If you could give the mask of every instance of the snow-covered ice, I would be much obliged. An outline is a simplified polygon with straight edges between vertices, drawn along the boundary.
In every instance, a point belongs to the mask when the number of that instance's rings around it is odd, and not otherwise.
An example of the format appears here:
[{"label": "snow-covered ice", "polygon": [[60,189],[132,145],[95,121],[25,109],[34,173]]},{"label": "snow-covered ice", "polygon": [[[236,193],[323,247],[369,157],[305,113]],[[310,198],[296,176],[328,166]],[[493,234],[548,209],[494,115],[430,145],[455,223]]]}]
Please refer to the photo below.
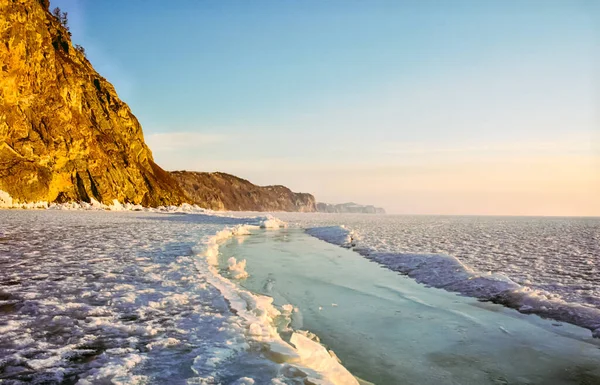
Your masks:
[{"label": "snow-covered ice", "polygon": [[[341,384],[338,373],[347,373],[343,367],[327,373],[313,367],[312,361],[304,363],[296,347],[280,337],[274,324],[281,318],[289,318],[289,308],[278,310],[268,297],[253,295],[228,279],[214,266],[220,242],[233,237],[243,237],[262,228],[278,228],[286,224],[272,217],[233,218],[226,215],[206,215],[194,207],[163,208],[152,212],[138,212],[129,206],[129,212],[107,212],[104,206],[92,211],[93,201],[90,207],[72,205],[76,210],[0,210],[0,382],[8,384],[61,382],[82,384],[181,383],[296,384],[313,377],[314,383]],[[231,273],[244,275],[244,262],[235,260],[231,267]],[[186,213],[190,215],[163,215],[155,212]],[[277,356],[285,358],[281,361],[272,359]]]},{"label": "snow-covered ice", "polygon": [[[424,385],[457,384],[495,385],[501,383],[561,385],[580,385],[583,378],[589,383],[600,382],[600,341],[593,339],[585,329],[520,313],[497,304],[483,302],[443,290],[427,287],[371,262],[355,252],[322,242],[308,235],[300,229],[290,228],[281,231],[257,233],[241,246],[233,239],[220,247],[219,265],[226,269],[228,257],[235,256],[247,260],[248,278],[241,282],[242,287],[270,296],[282,314],[285,305],[291,317],[291,325],[297,332],[312,341],[321,341],[336,352],[331,353],[322,348],[312,351],[311,356],[325,365],[327,356],[339,356],[344,364],[352,373],[376,384],[420,384]],[[306,327],[311,333],[298,332]]]},{"label": "snow-covered ice", "polygon": [[[284,229],[290,222],[307,229],[314,237],[349,248],[391,269],[406,274],[421,283],[509,305],[524,313],[532,312],[584,326],[600,337],[600,283],[597,270],[600,265],[600,220],[591,218],[471,218],[301,214],[216,213],[188,205],[150,209],[114,202],[109,206],[94,202],[46,206],[51,210],[0,210],[0,380],[8,384],[25,382],[114,383],[167,383],[175,378],[193,384],[294,384],[298,383],[347,384],[357,380],[337,361],[337,355],[324,349],[312,333],[298,330],[294,322],[303,319],[295,303],[274,306],[272,297],[257,295],[241,287],[254,277],[244,256],[233,255],[223,259],[219,248],[230,240],[242,248],[252,244],[252,233],[280,234],[286,242]],[[314,303],[315,314],[348,311],[350,304],[332,300]],[[45,204],[21,204],[0,193],[0,204],[12,208],[46,208]],[[263,289],[268,293],[274,283],[266,279]],[[427,307],[420,298],[406,298]],[[497,328],[509,336],[513,330]]]},{"label": "snow-covered ice", "polygon": [[354,250],[391,269],[406,274],[422,283],[479,298],[491,300],[516,308],[523,312],[530,312],[582,326],[591,330],[594,336],[600,337],[600,218],[477,217],[384,216],[280,213],[279,217],[298,226],[306,228],[308,233],[325,241],[347,247],[352,245]]},{"label": "snow-covered ice", "polygon": [[311,228],[306,229],[306,232],[311,235],[324,241],[348,248],[352,247],[356,245],[355,240],[355,234],[351,231],[347,229],[343,224],[339,226],[331,226]]}]

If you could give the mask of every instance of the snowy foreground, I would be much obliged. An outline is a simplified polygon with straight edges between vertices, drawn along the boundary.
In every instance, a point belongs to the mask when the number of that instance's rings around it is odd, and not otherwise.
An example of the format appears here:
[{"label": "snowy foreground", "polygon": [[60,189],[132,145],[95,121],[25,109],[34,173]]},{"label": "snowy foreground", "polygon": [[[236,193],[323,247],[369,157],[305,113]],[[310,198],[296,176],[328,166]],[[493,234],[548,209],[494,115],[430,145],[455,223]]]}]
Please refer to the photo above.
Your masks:
[{"label": "snowy foreground", "polygon": [[[245,239],[286,226],[280,219],[256,213],[215,213],[190,205],[149,209],[115,202],[108,206],[97,202],[57,205],[16,203],[0,193],[0,204],[12,208],[45,208],[49,210],[0,210],[0,382],[8,384],[30,383],[203,384],[356,384],[360,383],[340,364],[335,354],[318,343],[318,338],[293,322],[303,315],[295,303],[274,302],[271,297],[253,294],[241,287],[253,279],[242,253],[223,256],[218,248],[233,241],[243,244]],[[428,218],[277,213],[278,217],[322,240],[353,249],[373,261],[410,276],[418,282],[475,297],[508,305],[524,313],[533,313],[585,327],[600,337],[600,296],[597,269],[600,264],[600,220],[567,218],[558,219]],[[318,331],[324,320],[317,315],[310,331]],[[339,346],[352,346],[352,340]],[[327,329],[322,337],[331,338]],[[347,351],[341,357],[354,356]]]},{"label": "snowy foreground", "polygon": [[[288,329],[293,306],[274,307],[271,298],[252,294],[221,274],[216,264],[220,243],[233,237],[247,237],[251,232],[278,228],[286,224],[272,217],[235,218],[203,214],[169,215],[142,212],[112,213],[100,211],[0,210],[0,371],[0,381],[4,384],[61,382],[83,384],[101,383],[212,384],[358,384],[357,380],[337,361],[335,355],[310,338],[311,334]],[[245,262],[231,257],[227,276],[235,278],[245,277]]]}]

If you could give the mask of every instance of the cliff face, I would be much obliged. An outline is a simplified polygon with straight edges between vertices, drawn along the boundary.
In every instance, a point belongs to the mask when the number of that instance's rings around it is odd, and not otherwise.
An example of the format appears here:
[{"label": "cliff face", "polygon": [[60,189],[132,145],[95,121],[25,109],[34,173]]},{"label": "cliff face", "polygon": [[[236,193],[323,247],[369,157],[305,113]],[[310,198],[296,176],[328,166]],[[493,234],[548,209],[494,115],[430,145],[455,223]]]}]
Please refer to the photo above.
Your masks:
[{"label": "cliff face", "polygon": [[176,171],[171,173],[194,203],[206,208],[217,210],[246,211],[285,211],[312,212],[316,211],[315,200],[311,194],[301,193],[295,193],[283,186],[257,186],[246,180],[227,174],[218,172],[213,173],[180,171]]},{"label": "cliff face", "polygon": [[352,202],[348,203],[340,204],[330,204],[319,202],[316,206],[318,212],[333,213],[350,213],[373,214],[385,214],[385,210],[371,205],[360,205]]},{"label": "cliff face", "polygon": [[309,194],[294,193],[284,186],[259,187],[245,180],[224,173],[166,172],[154,163],[151,152],[145,143],[140,125],[128,106],[119,99],[112,85],[95,71],[81,49],[72,45],[69,32],[60,20],[48,12],[48,0],[0,0],[0,189],[21,202],[42,201],[59,202],[96,200],[109,205],[115,198],[122,203],[131,203],[152,206],[176,204],[188,202],[216,210],[277,211],[316,211],[315,198]]},{"label": "cliff face", "polygon": [[88,201],[92,198],[105,203],[111,203],[113,199],[148,206],[178,204],[187,201],[185,194],[170,175],[154,163],[151,153],[145,143],[140,125],[128,106],[119,99],[112,85],[96,72],[81,50],[73,48],[68,32],[57,18],[49,13],[47,0],[0,0],[0,188],[20,201]]}]

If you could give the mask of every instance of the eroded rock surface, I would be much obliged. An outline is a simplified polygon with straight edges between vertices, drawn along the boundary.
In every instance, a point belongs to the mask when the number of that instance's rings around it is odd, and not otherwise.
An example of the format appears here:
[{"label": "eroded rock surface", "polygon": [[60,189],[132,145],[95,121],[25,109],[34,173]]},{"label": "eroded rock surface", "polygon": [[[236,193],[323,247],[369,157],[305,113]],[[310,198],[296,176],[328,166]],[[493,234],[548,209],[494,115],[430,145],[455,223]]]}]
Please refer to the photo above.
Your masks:
[{"label": "eroded rock surface", "polygon": [[176,171],[171,173],[181,186],[192,201],[202,207],[217,210],[248,211],[287,211],[310,212],[316,211],[315,199],[311,194],[303,193],[294,193],[289,188],[282,186],[257,186],[246,180],[229,174],[217,172],[213,173],[181,171]]},{"label": "eroded rock surface", "polygon": [[189,200],[170,174],[155,164],[150,150],[145,144],[141,126],[126,104],[120,100],[113,86],[96,72],[81,50],[74,47],[67,29],[48,10],[48,1],[39,0],[0,0],[0,188],[20,201],[88,201],[92,198],[107,204],[114,200],[150,206],[182,203]]}]

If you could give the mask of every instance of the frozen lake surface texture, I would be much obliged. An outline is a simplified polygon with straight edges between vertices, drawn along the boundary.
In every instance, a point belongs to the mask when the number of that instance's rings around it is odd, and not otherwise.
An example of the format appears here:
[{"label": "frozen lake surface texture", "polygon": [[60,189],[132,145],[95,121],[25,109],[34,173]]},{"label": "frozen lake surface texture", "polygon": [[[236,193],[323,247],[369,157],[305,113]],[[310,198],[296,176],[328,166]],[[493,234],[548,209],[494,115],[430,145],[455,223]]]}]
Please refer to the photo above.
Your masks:
[{"label": "frozen lake surface texture", "polygon": [[35,383],[120,384],[256,384],[353,383],[354,378],[319,345],[300,334],[288,333],[286,342],[281,338],[275,324],[286,325],[290,313],[272,307],[270,298],[255,296],[222,277],[212,265],[216,260],[219,243],[232,236],[281,225],[279,220],[262,218],[240,219],[194,214],[184,215],[136,213],[0,210],[0,383],[5,384]]},{"label": "frozen lake surface texture", "polygon": [[533,313],[576,324],[591,330],[596,336],[600,337],[600,218],[477,217],[381,216],[350,215],[342,216],[282,214],[281,218],[309,229],[310,234],[334,244],[354,245],[354,249],[368,258],[393,270],[406,274],[424,284],[482,299],[492,300],[518,309],[524,313]]},{"label": "frozen lake surface texture", "polygon": [[[276,214],[291,225],[288,229],[276,218],[246,213],[228,216],[131,212],[17,210],[0,210],[0,383],[129,384],[412,384],[600,384],[600,340],[591,336],[600,329],[598,266],[599,220],[592,219],[471,218],[298,214]],[[471,297],[508,304],[516,310]],[[335,245],[353,246],[358,253]],[[559,320],[542,319],[531,312]]]},{"label": "frozen lake surface texture", "polygon": [[234,239],[221,248],[222,270],[226,269],[226,260],[233,255],[246,259],[248,276],[241,284],[251,290],[273,297],[276,304],[293,303],[296,309],[292,314],[292,328],[307,329],[319,336],[324,344],[333,349],[350,371],[364,380],[378,384],[600,384],[600,346],[585,329],[519,313],[512,309],[434,288],[428,288],[366,259],[354,252],[326,244],[295,229],[251,236],[241,244]]}]

